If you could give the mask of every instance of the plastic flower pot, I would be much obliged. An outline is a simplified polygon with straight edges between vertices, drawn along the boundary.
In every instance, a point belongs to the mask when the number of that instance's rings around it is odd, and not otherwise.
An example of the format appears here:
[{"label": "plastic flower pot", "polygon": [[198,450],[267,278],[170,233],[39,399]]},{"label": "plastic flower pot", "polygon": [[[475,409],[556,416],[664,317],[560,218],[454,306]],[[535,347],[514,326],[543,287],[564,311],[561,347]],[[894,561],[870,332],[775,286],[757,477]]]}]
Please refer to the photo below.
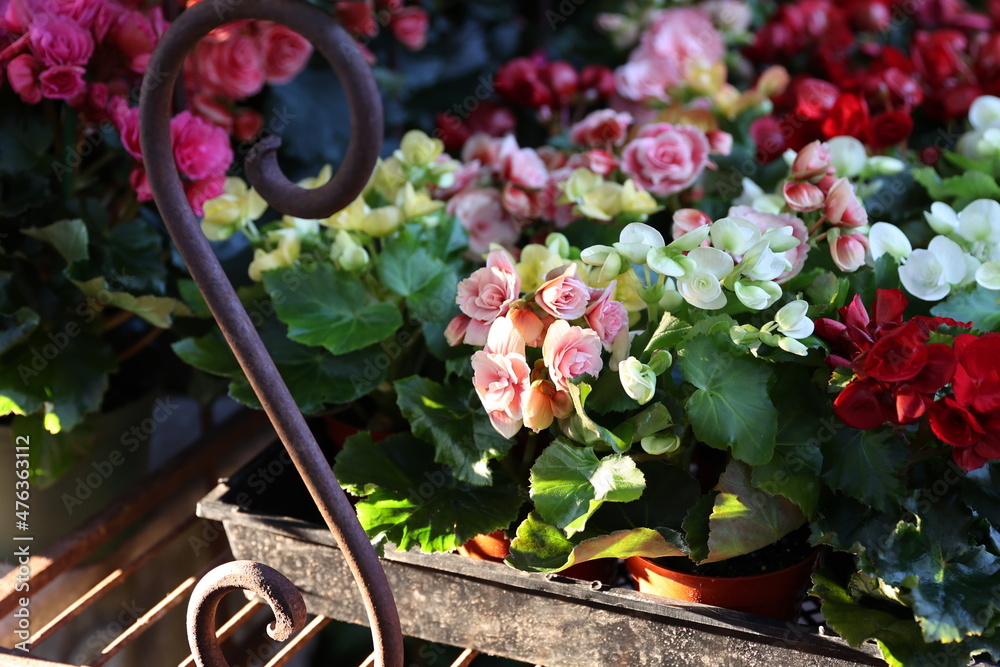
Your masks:
[{"label": "plastic flower pot", "polygon": [[678,600],[700,603],[787,621],[794,621],[798,614],[798,610],[809,584],[819,551],[815,549],[807,558],[792,566],[769,573],[748,576],[728,577],[717,577],[686,573],[671,569],[655,561],[640,557],[627,558],[625,564],[639,591]]},{"label": "plastic flower pot", "polygon": [[[476,536],[457,549],[460,555],[470,558],[495,562],[503,562],[509,553],[511,541],[505,535],[504,531],[496,531],[489,534]],[[588,561],[574,565],[558,573],[561,576],[588,581],[600,581],[610,584],[614,577],[617,563],[616,559],[598,559],[592,561]]]}]

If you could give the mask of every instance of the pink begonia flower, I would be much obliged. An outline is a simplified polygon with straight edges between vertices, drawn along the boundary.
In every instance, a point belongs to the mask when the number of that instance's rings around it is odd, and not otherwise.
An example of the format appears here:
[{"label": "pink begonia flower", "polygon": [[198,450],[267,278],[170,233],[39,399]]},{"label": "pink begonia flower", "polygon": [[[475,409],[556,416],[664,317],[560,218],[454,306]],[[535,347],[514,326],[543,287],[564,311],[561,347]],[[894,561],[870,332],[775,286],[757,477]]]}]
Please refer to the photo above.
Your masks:
[{"label": "pink begonia flower", "polygon": [[554,384],[548,380],[536,380],[530,386],[524,397],[523,412],[524,425],[537,433],[550,427],[555,419],[563,419],[569,417],[573,411],[572,397],[566,392],[557,390]]},{"label": "pink begonia flower", "polygon": [[172,118],[170,125],[174,156],[179,170],[191,179],[200,179],[212,176],[224,175],[233,160],[233,153],[228,134],[220,128],[199,117],[195,116],[188,111],[183,111]]},{"label": "pink begonia flower", "polygon": [[518,302],[513,304],[507,315],[524,340],[528,347],[540,347],[544,340],[547,323],[540,317],[524,302]]},{"label": "pink begonia flower", "polygon": [[464,342],[469,345],[481,347],[486,345],[491,324],[474,318],[470,320],[467,330],[466,329]]},{"label": "pink begonia flower", "polygon": [[838,268],[845,272],[853,272],[864,265],[868,244],[867,238],[861,234],[845,234],[838,237],[830,245],[831,256]]},{"label": "pink begonia flower", "polygon": [[793,180],[801,181],[812,181],[824,177],[832,172],[831,163],[831,156],[828,145],[817,140],[812,142],[799,151],[794,160],[791,168]]},{"label": "pink begonia flower", "polygon": [[712,220],[707,214],[695,209],[686,208],[677,210],[673,215],[673,223],[671,231],[674,240],[698,228],[712,224]]},{"label": "pink begonia flower", "polygon": [[592,112],[571,127],[570,134],[571,141],[579,145],[600,148],[605,148],[611,145],[621,145],[625,139],[629,126],[632,122],[632,115],[626,112],[618,112],[612,109],[601,109]]},{"label": "pink begonia flower", "polygon": [[541,212],[539,206],[537,193],[530,193],[508,182],[504,187],[502,193],[502,203],[505,210],[516,220],[524,224],[520,221],[529,221],[539,217]]},{"label": "pink begonia flower", "polygon": [[582,317],[586,311],[590,300],[590,290],[586,284],[578,278],[578,272],[576,263],[571,263],[562,273],[548,280],[538,287],[535,294],[535,301],[544,311],[556,318],[572,320]]},{"label": "pink begonia flower", "polygon": [[531,189],[539,189],[545,186],[548,177],[548,173],[544,163],[535,151],[530,148],[519,148],[513,135],[509,135],[502,140],[499,157],[501,178],[523,187]]},{"label": "pink begonia flower", "polygon": [[557,229],[563,229],[579,217],[573,211],[575,204],[571,202],[564,204],[558,203],[563,195],[562,185],[573,174],[573,168],[566,167],[550,172],[548,181],[542,193],[542,215],[545,220],[551,220]]},{"label": "pink begonia flower", "polygon": [[395,38],[411,51],[419,51],[425,47],[427,40],[427,32],[429,25],[429,16],[422,7],[410,6],[399,10],[393,17],[390,25]]},{"label": "pink begonia flower", "polygon": [[501,141],[483,132],[477,132],[470,137],[462,148],[461,159],[463,163],[478,161],[481,165],[499,171],[499,162]]},{"label": "pink begonia flower", "polygon": [[842,227],[852,228],[868,224],[868,215],[866,210],[856,194],[853,186],[847,178],[840,178],[834,182],[827,195],[825,213],[828,221],[832,224]]},{"label": "pink begonia flower", "polygon": [[589,170],[602,176],[608,176],[618,165],[617,159],[610,153],[604,150],[597,149],[593,149],[581,153],[575,154],[568,160],[567,165],[570,169],[584,168]]},{"label": "pink begonia flower", "polygon": [[463,343],[471,321],[470,317],[463,313],[454,317],[447,326],[444,333],[445,338],[449,345],[453,347]]},{"label": "pink begonia flower", "polygon": [[711,153],[715,155],[730,156],[734,141],[733,136],[727,132],[719,130],[711,130],[706,133],[706,138],[708,139]]},{"label": "pink begonia flower", "polygon": [[149,184],[148,177],[143,166],[135,166],[131,172],[129,180],[132,190],[136,192],[138,201],[143,202],[148,201],[152,201],[153,197]]},{"label": "pink begonia flower", "polygon": [[627,329],[629,321],[627,310],[623,304],[611,298],[615,291],[616,281],[612,281],[589,306],[585,315],[588,324],[598,335],[605,349],[610,352],[613,341],[623,329]]},{"label": "pink begonia flower", "polygon": [[86,70],[82,66],[58,65],[47,69],[39,75],[39,81],[43,97],[50,99],[57,99],[70,100],[86,92],[86,83],[83,78]]},{"label": "pink begonia flower", "polygon": [[458,284],[456,301],[463,312],[471,318],[489,324],[507,313],[511,305],[520,295],[520,277],[508,253],[500,249],[494,249],[488,254],[486,266],[477,270]]},{"label": "pink begonia flower", "polygon": [[21,54],[11,60],[7,67],[7,77],[13,89],[26,104],[36,104],[42,100],[42,91],[39,76],[43,68],[42,63],[31,54]]},{"label": "pink begonia flower", "polygon": [[650,100],[670,101],[667,89],[674,86],[680,77],[676,64],[669,61],[661,62],[654,60],[633,60],[617,68],[614,73],[616,91],[624,99],[635,102],[642,102]]},{"label": "pink begonia flower", "polygon": [[664,196],[679,192],[691,186],[709,164],[710,145],[703,131],[691,126],[675,126],[668,123],[655,123],[644,128],[637,137],[626,145],[622,154],[622,170],[635,181],[638,186],[654,194]]},{"label": "pink begonia flower", "polygon": [[601,357],[602,343],[597,333],[592,330],[570,325],[567,321],[558,319],[549,326],[542,348],[544,362],[550,378],[557,389],[568,390],[569,381],[576,377],[586,374],[597,376],[603,367],[603,361]]},{"label": "pink begonia flower", "polygon": [[805,212],[818,210],[824,207],[826,197],[820,188],[808,182],[786,182],[783,187],[783,194],[786,202],[791,209],[800,212]]},{"label": "pink begonia flower", "polygon": [[282,25],[268,22],[262,22],[262,29],[258,37],[259,47],[263,53],[262,61],[265,79],[271,84],[284,84],[289,82],[306,66],[313,51],[311,43],[299,34]]},{"label": "pink begonia flower", "polygon": [[701,8],[677,8],[657,12],[651,25],[642,36],[640,46],[634,57],[651,58],[673,61],[679,66],[681,75],[685,75],[689,66],[697,62],[711,65],[723,59],[726,51],[725,37],[715,28],[708,12]]},{"label": "pink begonia flower", "polygon": [[524,341],[509,319],[500,317],[491,326],[485,348],[472,355],[473,385],[495,429],[506,438],[511,438],[521,429],[523,416],[522,407],[523,395],[529,388],[531,370],[524,355],[525,347]]},{"label": "pink begonia flower", "polygon": [[234,31],[229,34],[229,38],[223,41],[212,41],[204,40],[197,46],[193,58],[188,61],[193,63],[196,79],[205,92],[214,92],[235,100],[247,98],[261,92],[266,80],[262,54],[253,36]]},{"label": "pink begonia flower", "polygon": [[225,173],[221,173],[208,176],[201,179],[190,181],[186,181],[184,184],[185,193],[195,215],[199,216],[203,215],[203,206],[206,201],[220,196],[224,193]]},{"label": "pink begonia flower", "polygon": [[469,248],[476,253],[486,253],[492,243],[509,246],[515,243],[519,235],[517,227],[502,205],[502,197],[500,191],[494,188],[469,188],[455,195],[448,203],[446,210],[448,214],[456,216],[460,223],[469,233]]},{"label": "pink begonia flower", "polygon": [[728,212],[728,217],[742,218],[754,224],[762,234],[771,229],[780,229],[786,227],[791,227],[793,236],[800,241],[799,245],[785,253],[785,257],[791,262],[793,267],[774,280],[781,285],[800,273],[805,263],[809,248],[807,241],[808,237],[808,231],[803,221],[791,214],[774,214],[757,211],[749,206],[741,205],[731,207]]},{"label": "pink begonia flower", "polygon": [[139,107],[129,107],[125,98],[118,96],[110,104],[111,118],[120,136],[123,146],[129,154],[137,160],[142,160],[141,148],[139,136]]},{"label": "pink begonia flower", "polygon": [[94,49],[94,42],[89,32],[72,19],[58,16],[54,16],[45,21],[35,21],[29,30],[31,51],[48,67],[63,66],[85,66],[93,53]]}]

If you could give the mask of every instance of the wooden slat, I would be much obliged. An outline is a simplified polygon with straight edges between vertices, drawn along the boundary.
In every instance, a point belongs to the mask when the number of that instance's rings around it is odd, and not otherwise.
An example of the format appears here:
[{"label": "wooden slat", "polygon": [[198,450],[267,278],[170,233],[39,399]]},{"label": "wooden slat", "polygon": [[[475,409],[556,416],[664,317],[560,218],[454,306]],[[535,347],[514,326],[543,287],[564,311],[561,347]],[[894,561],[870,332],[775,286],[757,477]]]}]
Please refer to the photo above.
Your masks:
[{"label": "wooden slat", "polygon": [[284,644],[280,650],[275,655],[264,667],[281,667],[285,664],[318,633],[331,622],[331,619],[323,616],[317,616],[312,620],[302,630]]},{"label": "wooden slat", "polygon": [[[103,510],[63,537],[41,554],[31,557],[29,564],[31,575],[29,582],[32,592],[36,592],[81,561],[109,539],[169,498],[173,492],[191,480],[203,476],[208,466],[231,449],[246,446],[248,440],[258,440],[262,446],[274,437],[263,413],[242,413],[211,432],[194,445],[173,457],[163,468],[148,475]],[[18,596],[15,590],[17,574],[15,569],[0,580],[0,617],[6,616],[16,609]]]},{"label": "wooden slat", "polygon": [[178,605],[184,602],[199,580],[212,569],[228,559],[224,553],[221,557],[214,559],[212,563],[198,574],[187,578],[148,611],[140,617],[120,635],[103,649],[99,657],[90,663],[89,667],[100,667],[116,655],[128,645],[148,630],[153,624]]},{"label": "wooden slat", "polygon": [[473,649],[469,648],[464,650],[456,660],[452,663],[451,667],[467,667],[472,663],[474,659],[481,654]]},{"label": "wooden slat", "polygon": [[104,595],[123,582],[133,573],[158,554],[181,534],[197,522],[197,517],[191,516],[175,528],[140,555],[122,567],[116,569],[68,607],[32,636],[29,641],[31,649],[38,646],[96,602]]}]

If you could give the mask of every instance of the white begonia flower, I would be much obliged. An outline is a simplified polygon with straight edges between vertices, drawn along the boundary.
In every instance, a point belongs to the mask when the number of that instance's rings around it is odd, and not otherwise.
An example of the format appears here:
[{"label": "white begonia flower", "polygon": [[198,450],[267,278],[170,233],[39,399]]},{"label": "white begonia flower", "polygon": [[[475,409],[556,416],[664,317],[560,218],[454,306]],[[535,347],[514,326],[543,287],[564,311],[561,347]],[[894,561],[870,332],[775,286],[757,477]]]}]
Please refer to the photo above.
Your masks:
[{"label": "white begonia flower", "polygon": [[851,178],[858,176],[866,166],[868,158],[864,144],[854,137],[846,136],[840,136],[833,138],[826,142],[831,156],[831,163],[835,168],[837,176]]},{"label": "white begonia flower", "polygon": [[812,335],[814,328],[814,322],[807,315],[809,304],[805,301],[800,299],[791,302],[779,309],[775,316],[778,331],[786,336],[796,339],[801,339]]},{"label": "white begonia flower", "polygon": [[677,280],[677,290],[690,305],[707,310],[716,310],[726,306],[727,298],[722,288],[721,281],[735,268],[735,262],[729,254],[715,248],[698,247],[689,253],[688,258],[695,263],[696,267],[694,271]]},{"label": "white begonia flower", "polygon": [[685,276],[695,270],[695,266],[694,262],[680,252],[672,250],[668,248],[652,249],[647,255],[646,262],[649,267],[658,273],[667,276],[678,278]]},{"label": "white begonia flower", "polygon": [[581,253],[581,260],[587,264],[601,267],[597,280],[602,283],[614,279],[629,267],[617,250],[609,246],[597,245],[584,249]]},{"label": "white begonia flower", "polygon": [[281,228],[294,230],[300,237],[317,235],[319,233],[320,221],[313,219],[304,219],[286,215],[281,218],[280,225]]},{"label": "white begonia flower", "polygon": [[647,224],[635,222],[627,225],[621,230],[619,242],[612,245],[618,252],[632,264],[645,264],[647,256],[650,250],[664,247],[665,242],[661,233]]},{"label": "white begonia flower", "polygon": [[763,310],[774,304],[782,295],[781,287],[772,281],[737,281],[734,286],[734,290],[738,298],[743,305],[754,310]]},{"label": "white begonia flower", "polygon": [[905,170],[906,164],[899,159],[887,156],[874,156],[869,158],[867,162],[866,171],[874,175],[883,175],[885,176],[898,174]]},{"label": "white begonia flower", "polygon": [[891,255],[898,263],[909,257],[912,252],[912,245],[904,233],[897,226],[884,222],[876,222],[871,228],[868,235],[870,252],[874,261],[878,261],[883,255]]},{"label": "white begonia flower", "polygon": [[982,134],[977,136],[975,146],[976,157],[983,158],[990,158],[1000,156],[1000,128],[990,128],[976,132]]},{"label": "white begonia flower", "polygon": [[984,138],[985,134],[985,130],[973,130],[961,136],[958,141],[955,148],[956,152],[968,158],[975,159],[981,159],[987,156],[980,154],[979,148],[980,143]]},{"label": "white begonia flower", "polygon": [[969,111],[969,121],[973,128],[977,130],[982,130],[1000,127],[1000,98],[990,95],[986,95],[978,98],[971,104]]},{"label": "white begonia flower", "polygon": [[783,253],[788,251],[801,245],[801,241],[794,236],[793,226],[788,225],[778,228],[769,228],[761,237],[767,241],[771,250],[777,253]]},{"label": "white begonia flower", "polygon": [[930,212],[924,212],[925,219],[931,228],[938,234],[947,236],[956,233],[959,222],[958,215],[952,207],[942,202],[933,202]]},{"label": "white begonia flower", "polygon": [[1000,290],[1000,261],[993,260],[982,264],[975,272],[975,278],[977,283],[985,289],[994,290]]},{"label": "white begonia flower", "polygon": [[804,344],[793,338],[787,337],[783,337],[777,342],[780,348],[792,354],[799,356],[807,356],[808,350]]},{"label": "white begonia flower", "polygon": [[684,252],[689,251],[701,245],[710,235],[712,225],[703,225],[683,234],[666,246],[673,250]]},{"label": "white begonia flower", "polygon": [[749,178],[745,177],[742,180],[743,190],[740,196],[732,202],[734,206],[743,205],[749,206],[757,211],[774,214],[781,213],[784,209],[785,203],[783,195],[779,194],[766,194],[762,188]]},{"label": "white begonia flower", "polygon": [[565,235],[560,233],[550,233],[545,240],[545,246],[553,253],[557,254],[562,257],[568,258],[570,254],[570,245],[569,241]]},{"label": "white begonia flower", "polygon": [[676,289],[676,287],[671,280],[666,281],[664,293],[659,302],[659,306],[662,311],[668,313],[677,311],[685,301],[682,296]]},{"label": "white begonia flower", "polygon": [[791,263],[783,253],[776,253],[771,250],[767,240],[761,239],[749,249],[743,259],[742,275],[757,281],[772,281],[791,268]]},{"label": "white begonia flower", "polygon": [[927,250],[919,249],[914,251],[906,262],[899,270],[899,276],[902,284],[913,296],[926,301],[938,301],[949,294],[952,286],[962,282],[967,272],[966,254],[958,244],[944,236],[936,236],[930,243]]},{"label": "white begonia flower", "polygon": [[958,216],[958,232],[963,238],[971,243],[985,243],[991,246],[1000,243],[1000,203],[994,200],[980,199],[970,203]]},{"label": "white begonia flower", "polygon": [[739,218],[730,218],[726,217],[719,220],[711,225],[710,232],[713,247],[735,255],[744,255],[749,247],[760,239],[760,232],[755,225]]},{"label": "white begonia flower", "polygon": [[655,393],[657,376],[653,370],[633,356],[626,359],[619,364],[618,371],[621,383],[627,395],[636,400],[639,405],[643,405],[651,401]]}]

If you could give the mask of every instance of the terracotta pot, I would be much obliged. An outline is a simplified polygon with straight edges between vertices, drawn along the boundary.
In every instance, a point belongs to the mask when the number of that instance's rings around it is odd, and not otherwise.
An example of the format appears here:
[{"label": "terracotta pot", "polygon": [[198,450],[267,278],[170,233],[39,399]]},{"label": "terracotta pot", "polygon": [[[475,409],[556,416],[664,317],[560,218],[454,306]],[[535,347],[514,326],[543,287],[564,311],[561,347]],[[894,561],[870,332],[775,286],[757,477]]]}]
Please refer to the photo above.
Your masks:
[{"label": "terracotta pot", "polygon": [[[476,536],[457,549],[460,555],[470,558],[495,562],[502,562],[509,554],[511,541],[505,535],[504,531],[496,531],[489,534]],[[588,581],[598,580],[609,584],[614,578],[617,563],[616,559],[599,559],[574,565],[557,574],[563,576]]]},{"label": "terracotta pot", "polygon": [[626,559],[626,567],[636,583],[639,591],[678,600],[700,603],[787,621],[794,621],[810,581],[810,577],[818,554],[817,550],[796,565],[770,573],[741,577],[713,577],[686,573],[669,569],[643,557],[633,557]]}]

